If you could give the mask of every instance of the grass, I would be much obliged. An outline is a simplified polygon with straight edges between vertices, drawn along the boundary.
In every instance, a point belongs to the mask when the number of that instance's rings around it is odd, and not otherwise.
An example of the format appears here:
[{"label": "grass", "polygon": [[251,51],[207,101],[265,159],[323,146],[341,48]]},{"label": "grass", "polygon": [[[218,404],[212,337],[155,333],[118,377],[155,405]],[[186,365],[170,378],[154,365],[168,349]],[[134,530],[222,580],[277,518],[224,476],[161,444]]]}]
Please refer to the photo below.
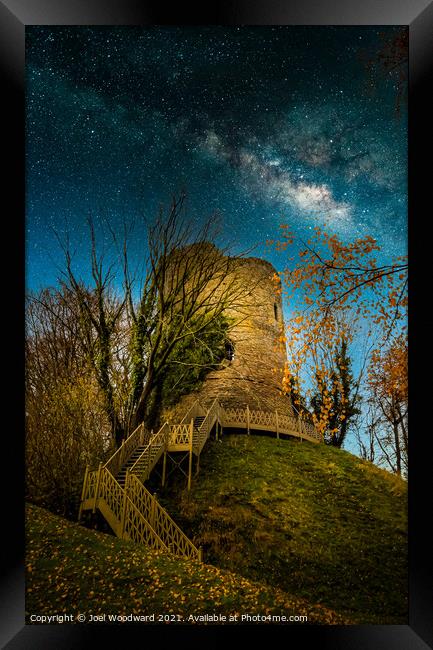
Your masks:
[{"label": "grass", "polygon": [[307,615],[309,623],[342,624],[351,622],[322,606],[313,605],[303,599],[271,586],[261,584],[217,567],[175,558],[163,552],[153,551],[143,546],[120,540],[110,535],[90,530],[61,518],[33,505],[27,505],[26,513],[26,621],[31,622],[30,615],[49,615],[67,613],[75,615],[85,613],[89,622],[90,615],[155,615],[158,623],[158,615],[181,616],[183,620],[172,621],[182,623],[204,623],[204,620],[187,620],[190,615],[214,614],[239,616],[244,613],[267,615]]},{"label": "grass", "polygon": [[170,489],[160,494],[160,500],[197,545],[202,544],[206,561],[245,578],[323,606],[358,624],[407,624],[407,486],[403,480],[342,450],[295,440],[277,441],[268,437],[233,435],[224,437],[221,442],[210,441],[201,458],[199,477],[195,480],[190,495],[184,490],[184,482],[172,483]]},{"label": "grass", "polygon": [[50,614],[62,612],[93,614],[180,614],[184,623],[190,614],[267,614],[306,615],[310,624],[407,624],[407,487],[404,481],[342,450],[295,440],[277,440],[262,436],[227,435],[219,442],[209,441],[201,458],[201,468],[190,493],[185,490],[185,479],[179,474],[170,476],[169,486],[164,492],[155,484],[160,500],[196,545],[203,545],[205,564],[179,559],[69,522],[31,504],[27,510],[27,580],[26,609],[28,614]]}]

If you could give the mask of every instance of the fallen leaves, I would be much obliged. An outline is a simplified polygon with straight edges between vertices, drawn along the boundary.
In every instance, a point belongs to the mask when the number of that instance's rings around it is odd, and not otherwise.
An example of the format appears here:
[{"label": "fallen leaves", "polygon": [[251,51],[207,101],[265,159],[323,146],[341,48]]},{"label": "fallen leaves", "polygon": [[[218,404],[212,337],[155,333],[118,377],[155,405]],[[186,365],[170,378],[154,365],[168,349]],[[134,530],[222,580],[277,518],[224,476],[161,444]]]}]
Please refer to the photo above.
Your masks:
[{"label": "fallen leaves", "polygon": [[[27,588],[26,611],[39,614],[70,610],[95,614],[112,613],[141,613],[145,612],[186,614],[190,612],[235,614],[241,611],[278,614],[302,613],[308,616],[311,623],[343,623],[348,621],[322,607],[310,616],[311,606],[302,599],[293,597],[280,590],[265,586],[216,567],[178,558],[86,529],[68,522],[60,526],[54,524],[58,518],[39,508],[30,505],[27,510],[29,543],[27,549]],[[57,549],[58,560],[54,563],[51,556],[46,556],[46,539]]]}]

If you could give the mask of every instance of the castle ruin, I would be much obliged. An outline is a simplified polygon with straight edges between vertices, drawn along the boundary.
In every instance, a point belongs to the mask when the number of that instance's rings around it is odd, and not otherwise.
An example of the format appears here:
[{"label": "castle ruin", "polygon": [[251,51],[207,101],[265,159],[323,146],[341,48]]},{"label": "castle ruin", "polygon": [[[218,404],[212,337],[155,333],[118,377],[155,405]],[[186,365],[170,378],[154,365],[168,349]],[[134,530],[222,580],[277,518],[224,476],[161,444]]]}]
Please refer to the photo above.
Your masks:
[{"label": "castle ruin", "polygon": [[[209,372],[200,388],[182,399],[179,405],[179,413],[186,410],[191,402],[197,399],[205,406],[210,404],[217,396],[223,405],[230,407],[248,408],[266,411],[278,411],[282,413],[293,414],[293,409],[290,397],[282,392],[282,382],[286,359],[284,340],[284,326],[280,280],[273,266],[263,259],[252,257],[232,257],[230,268],[239,286],[243,287],[242,293],[236,303],[225,310],[224,314],[234,323],[229,333],[226,348],[226,357],[220,365],[219,369]],[[205,244],[213,254],[219,254],[213,245]],[[195,244],[189,254],[194,251]]]}]

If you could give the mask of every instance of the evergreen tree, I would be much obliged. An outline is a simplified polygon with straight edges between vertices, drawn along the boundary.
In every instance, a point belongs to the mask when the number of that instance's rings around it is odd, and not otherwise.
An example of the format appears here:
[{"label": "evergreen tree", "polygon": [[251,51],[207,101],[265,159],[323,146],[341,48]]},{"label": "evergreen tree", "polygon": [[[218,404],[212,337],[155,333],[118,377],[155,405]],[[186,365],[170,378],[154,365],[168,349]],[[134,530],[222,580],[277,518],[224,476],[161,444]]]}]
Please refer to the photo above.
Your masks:
[{"label": "evergreen tree", "polygon": [[321,373],[316,373],[316,391],[311,400],[311,405],[318,420],[326,413],[327,425],[324,435],[325,443],[340,448],[344,443],[350,424],[354,417],[360,413],[358,406],[360,399],[351,369],[352,362],[348,353],[348,347],[346,338],[342,337],[340,343],[335,349],[332,361],[333,367],[328,382]]}]

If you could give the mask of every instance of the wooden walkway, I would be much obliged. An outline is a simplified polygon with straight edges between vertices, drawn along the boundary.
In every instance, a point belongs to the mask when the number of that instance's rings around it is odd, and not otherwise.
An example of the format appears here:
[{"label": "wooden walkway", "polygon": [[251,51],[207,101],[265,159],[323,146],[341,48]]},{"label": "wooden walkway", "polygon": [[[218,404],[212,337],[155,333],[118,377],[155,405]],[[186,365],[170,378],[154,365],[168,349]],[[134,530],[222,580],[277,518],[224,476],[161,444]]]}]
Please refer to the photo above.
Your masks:
[{"label": "wooden walkway", "polygon": [[143,423],[127,438],[106,463],[95,470],[86,469],[83,486],[79,514],[79,521],[84,511],[100,512],[118,537],[145,544],[156,549],[164,549],[178,556],[202,561],[202,552],[187,537],[157,500],[156,496],[151,494],[144,484],[162,456],[162,486],[166,480],[167,459],[178,453],[188,457],[187,487],[191,489],[193,457],[196,456],[196,473],[198,473],[200,455],[213,429],[217,439],[225,428],[243,430],[248,434],[255,431],[272,432],[276,437],[291,436],[317,443],[321,442],[321,437],[313,425],[298,414],[293,416],[276,412],[226,407],[216,398],[209,408],[203,407],[197,400],[179,423],[173,424],[166,421],[156,434],[146,432]]}]

